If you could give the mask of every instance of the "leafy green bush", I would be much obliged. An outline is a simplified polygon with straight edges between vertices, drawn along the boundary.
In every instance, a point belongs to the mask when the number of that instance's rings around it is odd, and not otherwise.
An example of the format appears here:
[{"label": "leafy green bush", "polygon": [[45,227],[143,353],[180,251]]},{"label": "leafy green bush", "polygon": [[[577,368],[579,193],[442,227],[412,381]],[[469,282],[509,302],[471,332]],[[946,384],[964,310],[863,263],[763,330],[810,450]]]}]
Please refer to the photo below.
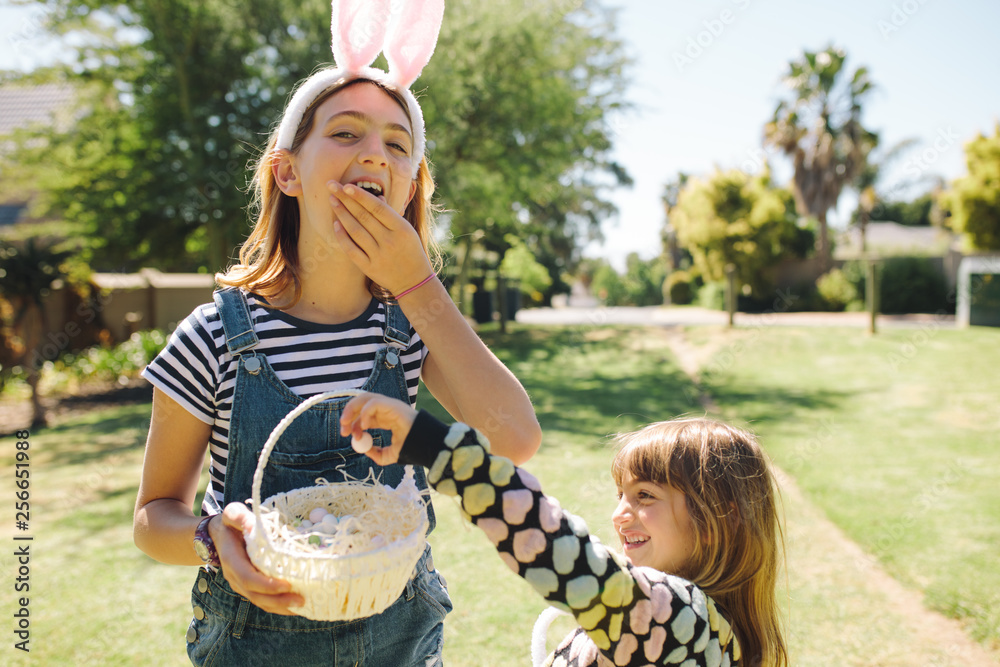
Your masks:
[{"label": "leafy green bush", "polygon": [[665,264],[659,257],[646,260],[641,259],[637,253],[630,253],[626,260],[626,272],[622,276],[609,264],[603,260],[598,263],[591,282],[591,293],[607,306],[644,306],[661,305],[663,301],[662,287],[665,273]]},{"label": "leafy green bush", "polygon": [[[879,308],[881,313],[892,314],[954,312],[954,303],[949,303],[945,278],[932,259],[924,257],[890,257],[878,262]],[[861,308],[863,308],[867,286],[865,261],[849,261],[844,264],[842,271],[846,279],[857,288]],[[849,304],[848,309],[860,309],[858,304]]]},{"label": "leafy green bush", "polygon": [[669,274],[663,284],[663,293],[666,299],[670,304],[677,305],[686,305],[692,303],[694,296],[694,292],[691,275],[687,271],[679,270]]},{"label": "leafy green bush", "polygon": [[706,282],[698,291],[698,305],[706,309],[721,310],[725,310],[725,284],[721,282]]},{"label": "leafy green bush", "polygon": [[591,292],[606,306],[616,306],[625,305],[627,300],[627,291],[621,277],[610,264],[604,263],[595,270],[591,284]]},{"label": "leafy green bush", "polygon": [[835,311],[864,309],[863,293],[859,291],[858,284],[841,269],[833,269],[819,278],[817,282],[816,287],[820,300],[820,304],[826,309]]},{"label": "leafy green bush", "polygon": [[45,363],[45,374],[62,375],[63,379],[81,382],[95,381],[124,383],[137,376],[156,356],[165,345],[167,340],[167,334],[161,330],[151,330],[133,333],[129,340],[112,347],[94,346],[77,353],[65,355],[57,361]]},{"label": "leafy green bush", "polygon": [[948,310],[947,288],[944,277],[929,258],[918,257],[892,257],[884,260],[879,266],[880,276],[880,312],[888,314],[923,313],[934,313]]}]

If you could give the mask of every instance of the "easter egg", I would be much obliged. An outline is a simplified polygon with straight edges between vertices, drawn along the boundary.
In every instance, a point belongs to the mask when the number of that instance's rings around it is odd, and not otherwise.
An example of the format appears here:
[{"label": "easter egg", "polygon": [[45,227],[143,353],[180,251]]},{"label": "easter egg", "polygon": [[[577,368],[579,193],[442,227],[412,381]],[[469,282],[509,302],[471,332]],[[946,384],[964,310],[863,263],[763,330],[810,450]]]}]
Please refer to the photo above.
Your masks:
[{"label": "easter egg", "polygon": [[309,520],[314,524],[318,523],[323,520],[324,517],[328,515],[327,509],[320,507],[315,507],[309,514]]},{"label": "easter egg", "polygon": [[372,448],[373,444],[373,439],[370,433],[366,431],[359,437],[352,437],[352,447],[356,452],[364,454]]}]

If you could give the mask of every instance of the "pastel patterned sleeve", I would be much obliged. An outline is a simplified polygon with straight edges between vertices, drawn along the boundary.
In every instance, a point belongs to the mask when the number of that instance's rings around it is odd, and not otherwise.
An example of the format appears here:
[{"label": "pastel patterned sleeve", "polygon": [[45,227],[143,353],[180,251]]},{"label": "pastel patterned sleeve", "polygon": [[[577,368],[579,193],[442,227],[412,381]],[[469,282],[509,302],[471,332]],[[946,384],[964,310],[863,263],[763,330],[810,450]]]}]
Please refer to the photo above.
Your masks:
[{"label": "pastel patterned sleeve", "polygon": [[557,649],[552,665],[611,664],[621,666],[657,664],[732,666],[739,664],[740,649],[729,624],[719,613],[714,602],[689,581],[648,568],[633,568],[621,554],[611,551],[591,535],[582,520],[561,509],[557,500],[544,495],[536,478],[507,459],[490,455],[488,442],[476,431],[460,422],[448,427],[424,411],[419,414],[401,450],[400,461],[429,467],[428,481],[442,494],[460,497],[463,515],[485,532],[509,568],[528,582],[549,603],[573,614],[582,628]]}]

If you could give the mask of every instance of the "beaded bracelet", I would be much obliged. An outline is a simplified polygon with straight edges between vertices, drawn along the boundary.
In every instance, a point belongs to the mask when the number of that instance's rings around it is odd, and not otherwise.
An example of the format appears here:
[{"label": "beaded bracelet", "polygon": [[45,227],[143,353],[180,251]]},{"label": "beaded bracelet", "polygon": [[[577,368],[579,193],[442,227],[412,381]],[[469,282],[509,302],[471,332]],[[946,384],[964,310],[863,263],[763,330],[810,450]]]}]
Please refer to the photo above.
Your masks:
[{"label": "beaded bracelet", "polygon": [[402,297],[412,292],[426,284],[432,280],[436,277],[436,273],[431,273],[430,275],[415,285],[405,290],[393,298],[398,301]]}]

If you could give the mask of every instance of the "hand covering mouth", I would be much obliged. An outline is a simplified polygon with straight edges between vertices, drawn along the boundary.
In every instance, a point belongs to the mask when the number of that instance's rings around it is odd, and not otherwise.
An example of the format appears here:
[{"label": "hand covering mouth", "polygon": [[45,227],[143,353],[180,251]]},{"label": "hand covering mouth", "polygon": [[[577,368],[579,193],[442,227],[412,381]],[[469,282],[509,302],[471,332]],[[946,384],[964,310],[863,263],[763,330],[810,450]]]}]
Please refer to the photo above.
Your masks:
[{"label": "hand covering mouth", "polygon": [[352,184],[374,196],[384,198],[384,191],[382,185],[373,181],[365,180],[361,180]]}]

